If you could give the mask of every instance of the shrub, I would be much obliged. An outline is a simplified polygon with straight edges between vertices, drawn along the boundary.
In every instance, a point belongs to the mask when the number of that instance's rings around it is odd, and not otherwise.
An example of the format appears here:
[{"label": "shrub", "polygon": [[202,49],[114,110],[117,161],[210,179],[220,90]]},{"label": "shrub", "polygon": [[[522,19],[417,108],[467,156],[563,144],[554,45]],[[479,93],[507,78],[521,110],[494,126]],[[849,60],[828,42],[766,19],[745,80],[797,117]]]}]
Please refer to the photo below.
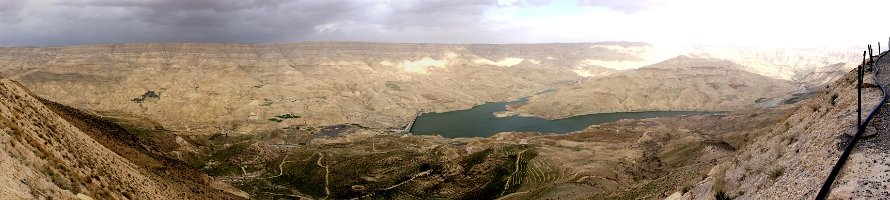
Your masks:
[{"label": "shrub", "polygon": [[714,196],[716,200],[731,200],[731,198],[726,195],[724,191],[718,191]]},{"label": "shrub", "polygon": [[276,116],[277,118],[284,119],[296,118],[300,118],[300,116],[298,116],[290,114],[286,114],[282,115]]},{"label": "shrub", "polygon": [[784,167],[779,167],[775,169],[774,169],[769,173],[769,177],[771,180],[775,180],[780,177],[784,174]]}]

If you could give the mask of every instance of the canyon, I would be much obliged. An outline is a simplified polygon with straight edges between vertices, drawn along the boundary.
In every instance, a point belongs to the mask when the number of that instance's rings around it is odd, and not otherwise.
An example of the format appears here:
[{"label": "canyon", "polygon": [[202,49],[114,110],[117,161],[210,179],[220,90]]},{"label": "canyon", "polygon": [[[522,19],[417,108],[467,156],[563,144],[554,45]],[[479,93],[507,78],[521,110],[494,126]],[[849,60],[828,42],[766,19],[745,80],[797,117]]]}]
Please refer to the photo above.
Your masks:
[{"label": "canyon", "polygon": [[[0,47],[0,98],[1,168],[14,172],[0,175],[5,187],[0,196],[15,198],[145,199],[182,198],[206,199],[277,198],[336,199],[555,199],[711,199],[718,195],[740,199],[787,198],[811,198],[846,138],[839,136],[856,129],[848,124],[855,118],[855,67],[861,60],[853,49],[803,49],[791,50],[717,47],[664,48],[644,43],[620,42],[553,44],[410,44],[344,42],[309,42],[286,44],[122,44],[57,47]],[[700,115],[618,120],[560,134],[508,130],[486,137],[447,137],[400,132],[418,110],[441,113],[467,109],[490,102],[508,102],[527,97],[529,102],[504,107],[509,110],[491,115],[538,116],[555,120],[584,114],[644,111],[708,111]],[[835,197],[858,197],[856,172],[841,176],[844,184],[831,195]],[[864,92],[866,106],[874,104],[880,93],[872,86]],[[868,157],[859,153],[853,166],[863,169]]]},{"label": "canyon", "polygon": [[[702,47],[693,49],[660,48],[646,43],[619,42],[553,44],[509,44],[499,45],[477,44],[401,44],[346,42],[307,42],[286,44],[122,44],[32,48],[26,47],[0,48],[0,75],[18,81],[42,97],[78,108],[114,115],[136,115],[148,117],[167,129],[193,134],[227,131],[247,134],[297,125],[317,126],[351,123],[374,128],[393,128],[405,126],[418,108],[430,112],[441,112],[465,109],[488,102],[509,101],[533,95],[529,104],[515,108],[519,113],[550,118],[562,118],[587,113],[678,110],[723,111],[757,107],[755,101],[780,97],[828,82],[851,68],[856,56],[848,51],[709,48]],[[558,90],[553,94],[534,95],[548,89]],[[719,78],[731,74],[741,77],[727,80]],[[656,77],[664,71],[671,77]],[[281,120],[275,116],[296,116]],[[697,68],[683,68],[691,65],[702,65]],[[637,95],[645,92],[652,97]]]}]

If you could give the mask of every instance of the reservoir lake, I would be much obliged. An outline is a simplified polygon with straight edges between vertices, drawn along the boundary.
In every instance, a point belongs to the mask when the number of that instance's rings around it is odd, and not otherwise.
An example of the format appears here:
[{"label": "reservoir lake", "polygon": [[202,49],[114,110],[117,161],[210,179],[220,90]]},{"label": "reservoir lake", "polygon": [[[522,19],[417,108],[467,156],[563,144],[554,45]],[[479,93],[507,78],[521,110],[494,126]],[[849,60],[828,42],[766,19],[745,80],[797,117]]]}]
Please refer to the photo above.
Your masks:
[{"label": "reservoir lake", "polygon": [[694,115],[711,114],[716,112],[688,111],[659,111],[604,113],[580,115],[562,119],[550,120],[538,117],[516,115],[504,117],[496,117],[494,113],[508,110],[505,107],[512,104],[521,104],[527,102],[527,97],[519,100],[510,102],[491,102],[476,106],[470,109],[438,113],[425,113],[419,116],[411,129],[411,134],[422,135],[440,135],[447,138],[466,137],[488,137],[500,132],[508,132],[513,131],[522,132],[556,133],[561,134],[581,130],[592,125],[617,121],[623,119],[639,119],[688,115]]}]

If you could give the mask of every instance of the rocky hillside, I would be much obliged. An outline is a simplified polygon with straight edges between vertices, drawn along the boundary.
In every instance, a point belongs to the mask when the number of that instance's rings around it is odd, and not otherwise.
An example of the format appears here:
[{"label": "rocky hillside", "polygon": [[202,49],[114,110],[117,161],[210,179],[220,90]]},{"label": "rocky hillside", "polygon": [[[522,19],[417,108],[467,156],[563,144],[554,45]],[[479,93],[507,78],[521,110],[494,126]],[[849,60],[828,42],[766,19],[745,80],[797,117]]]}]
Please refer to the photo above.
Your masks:
[{"label": "rocky hillside", "polygon": [[[42,97],[78,108],[104,112],[148,117],[168,129],[182,132],[203,134],[221,131],[251,133],[296,125],[316,126],[349,123],[378,128],[403,127],[417,109],[440,112],[468,108],[485,102],[511,100],[530,95],[548,89],[580,86],[574,82],[596,83],[595,79],[659,62],[694,51],[663,49],[644,43],[616,42],[560,44],[505,44],[501,45],[469,44],[464,45],[321,42],[286,44],[136,44],[30,48],[0,48],[0,73],[21,83]],[[750,72],[773,73],[757,69],[781,65],[795,70],[782,70],[779,77],[788,80],[806,69],[830,65],[845,60],[845,54],[823,54],[803,53],[789,61],[781,59],[781,54],[746,54],[707,54],[732,61],[734,56],[758,64],[742,67]],[[596,108],[600,110],[619,111],[626,109],[689,107],[696,102],[657,101],[647,106],[608,104],[619,107]],[[725,98],[733,100],[732,91],[716,91],[730,96],[709,96],[707,107],[691,107],[697,110],[713,110],[715,105],[728,104],[735,108],[739,102],[714,103]],[[587,107],[563,106],[570,113],[592,112]],[[831,76],[812,75],[802,79],[811,82],[835,78]],[[763,85],[749,84],[750,92]],[[703,72],[689,71],[688,77]],[[755,99],[768,97],[749,95]],[[628,77],[636,73],[621,73]],[[281,119],[276,116],[294,116]],[[705,56],[699,50],[696,55]]]},{"label": "rocky hillside", "polygon": [[39,99],[18,84],[8,79],[0,78],[0,168],[5,172],[0,174],[0,199],[71,199],[75,198],[88,199],[164,199],[169,198],[186,199],[238,199],[244,197],[244,193],[197,171],[178,161],[154,154],[151,148],[142,145],[119,126],[68,107]]},{"label": "rocky hillside", "polygon": [[757,103],[767,99],[783,96],[799,89],[790,81],[771,78],[749,72],[732,61],[681,56],[637,69],[624,71],[605,77],[586,79],[570,86],[564,87],[555,92],[537,95],[529,99],[528,103],[514,108],[517,112],[550,118],[563,118],[581,114],[633,111],[676,110],[693,110],[726,111],[757,107]]},{"label": "rocky hillside", "polygon": [[[841,79],[827,86],[825,91],[799,104],[768,133],[755,139],[745,148],[741,148],[737,155],[721,161],[710,169],[705,179],[684,190],[673,194],[669,199],[712,199],[716,196],[744,199],[767,199],[779,197],[786,199],[811,199],[815,197],[832,167],[856,130],[856,71],[848,73]],[[886,197],[889,185],[886,155],[887,136],[885,132],[875,131],[875,127],[869,126],[866,132],[866,137],[859,143],[833,186],[829,199],[865,199]],[[867,73],[863,97],[863,109],[865,114],[880,101],[881,94],[871,78],[873,73]],[[890,65],[883,65],[882,70],[890,69]]]}]

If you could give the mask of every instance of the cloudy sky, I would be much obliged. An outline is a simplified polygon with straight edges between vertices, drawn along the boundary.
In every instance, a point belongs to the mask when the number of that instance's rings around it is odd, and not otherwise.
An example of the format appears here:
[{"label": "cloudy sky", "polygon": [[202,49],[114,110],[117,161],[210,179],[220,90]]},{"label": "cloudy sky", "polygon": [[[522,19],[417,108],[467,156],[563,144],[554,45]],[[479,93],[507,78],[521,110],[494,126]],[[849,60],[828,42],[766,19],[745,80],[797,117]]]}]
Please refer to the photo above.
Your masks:
[{"label": "cloudy sky", "polygon": [[0,0],[0,46],[43,46],[114,43],[178,42],[262,43],[313,41],[351,41],[447,43],[535,43],[558,42],[633,41],[662,44],[794,47],[848,46],[888,40],[890,26],[872,26],[873,20],[887,14],[883,11],[863,12],[871,8],[890,8],[890,1],[882,0],[582,0]]}]

